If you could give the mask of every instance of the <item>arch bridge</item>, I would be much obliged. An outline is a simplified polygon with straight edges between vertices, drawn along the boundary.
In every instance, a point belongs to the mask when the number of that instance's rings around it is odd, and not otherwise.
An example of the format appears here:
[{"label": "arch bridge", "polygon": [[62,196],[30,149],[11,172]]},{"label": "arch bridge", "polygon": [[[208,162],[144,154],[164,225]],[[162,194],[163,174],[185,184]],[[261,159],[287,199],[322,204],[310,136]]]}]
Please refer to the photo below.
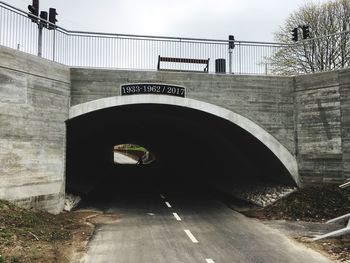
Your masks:
[{"label": "arch bridge", "polygon": [[[271,182],[298,185],[339,181],[350,176],[350,86],[349,69],[302,76],[258,76],[169,72],[156,72],[101,69],[71,68],[10,49],[0,47],[0,121],[1,125],[0,172],[0,198],[12,200],[27,206],[36,206],[55,213],[61,211],[65,190],[80,193],[90,191],[92,187],[107,181],[114,175],[127,174],[128,178],[117,177],[124,183],[131,185],[146,185],[157,180],[164,184],[182,187],[187,184],[212,186],[228,193],[235,187],[247,183]],[[156,162],[145,169],[118,166],[113,163],[113,146],[125,143],[133,143],[144,146],[155,154]],[[152,83],[178,85],[186,88],[186,97],[181,97],[153,94],[121,96],[121,84]],[[149,178],[143,173],[152,174]]]}]

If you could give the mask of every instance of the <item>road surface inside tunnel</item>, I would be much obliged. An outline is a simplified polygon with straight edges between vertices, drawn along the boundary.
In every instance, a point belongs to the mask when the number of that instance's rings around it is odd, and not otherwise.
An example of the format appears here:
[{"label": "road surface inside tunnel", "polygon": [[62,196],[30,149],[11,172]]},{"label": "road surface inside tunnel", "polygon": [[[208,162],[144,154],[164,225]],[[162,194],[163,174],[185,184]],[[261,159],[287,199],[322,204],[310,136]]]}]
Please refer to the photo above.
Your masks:
[{"label": "road surface inside tunnel", "polygon": [[[89,244],[86,262],[121,262],[125,263],[152,262],[270,262],[329,262],[316,253],[295,244],[275,231],[230,209],[216,198],[212,193],[232,193],[234,187],[238,188],[242,185],[256,185],[262,182],[296,185],[294,179],[277,157],[267,147],[251,134],[237,125],[219,117],[197,110],[171,105],[140,104],[114,107],[100,110],[79,116],[67,121],[67,168],[66,183],[67,191],[84,197],[82,207],[93,207],[118,216],[119,220],[105,225],[98,225],[94,236]],[[114,146],[123,144],[132,144],[141,146],[150,151],[155,161],[148,165],[125,165],[115,164],[113,160]]]},{"label": "road surface inside tunnel", "polygon": [[84,207],[94,207],[116,216],[117,220],[110,223],[97,225],[94,235],[89,244],[84,263],[110,262],[119,263],[141,263],[150,262],[154,263],[211,262],[273,263],[277,262],[314,263],[332,262],[315,252],[302,246],[284,236],[277,231],[263,224],[256,220],[247,218],[241,214],[234,211],[218,200],[208,189],[199,188],[192,184],[182,188],[179,184],[175,187],[167,187],[163,184],[158,185],[145,183],[137,187],[132,191],[124,191],[110,183],[109,187],[94,191],[92,198],[85,202]]}]

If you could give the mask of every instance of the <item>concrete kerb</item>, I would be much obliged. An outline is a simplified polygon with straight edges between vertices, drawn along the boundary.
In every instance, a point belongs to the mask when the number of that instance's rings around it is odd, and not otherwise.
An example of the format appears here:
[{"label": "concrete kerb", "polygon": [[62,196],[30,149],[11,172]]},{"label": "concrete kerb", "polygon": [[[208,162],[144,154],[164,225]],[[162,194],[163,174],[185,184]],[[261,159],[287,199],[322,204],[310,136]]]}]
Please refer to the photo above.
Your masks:
[{"label": "concrete kerb", "polygon": [[297,185],[300,186],[300,179],[298,171],[298,165],[294,156],[280,143],[269,133],[252,121],[245,117],[229,110],[209,103],[187,98],[173,97],[162,95],[131,95],[129,96],[117,96],[104,98],[76,105],[70,108],[69,113],[69,119],[73,118],[92,112],[108,108],[127,105],[140,104],[161,104],[179,106],[202,111],[227,120],[242,128],[251,134],[272,151],[278,159],[279,159],[289,172]]}]

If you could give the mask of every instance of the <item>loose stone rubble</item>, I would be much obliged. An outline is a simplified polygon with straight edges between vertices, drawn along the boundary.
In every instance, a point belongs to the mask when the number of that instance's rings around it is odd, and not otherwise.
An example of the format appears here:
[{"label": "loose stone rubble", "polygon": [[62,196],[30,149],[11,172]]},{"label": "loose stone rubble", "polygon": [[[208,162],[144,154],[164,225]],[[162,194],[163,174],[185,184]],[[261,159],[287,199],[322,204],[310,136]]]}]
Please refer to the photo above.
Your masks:
[{"label": "loose stone rubble", "polygon": [[259,206],[264,207],[272,204],[283,197],[288,195],[297,190],[297,187],[292,186],[276,185],[256,185],[254,186],[240,187],[240,189],[236,189],[234,193],[235,197],[239,198],[252,203]]},{"label": "loose stone rubble", "polygon": [[65,198],[64,207],[64,211],[68,211],[68,212],[70,211],[78,205],[81,200],[81,198],[80,196],[76,196],[71,194],[66,194]]}]

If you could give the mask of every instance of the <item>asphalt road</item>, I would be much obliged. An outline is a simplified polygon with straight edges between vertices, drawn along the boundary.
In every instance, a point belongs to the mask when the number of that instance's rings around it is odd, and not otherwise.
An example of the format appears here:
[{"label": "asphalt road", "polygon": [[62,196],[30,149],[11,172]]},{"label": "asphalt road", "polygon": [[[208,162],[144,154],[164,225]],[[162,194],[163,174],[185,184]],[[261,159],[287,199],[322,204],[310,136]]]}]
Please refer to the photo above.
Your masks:
[{"label": "asphalt road", "polygon": [[111,224],[97,226],[95,234],[89,245],[88,252],[84,262],[89,263],[110,262],[131,263],[198,263],[202,262],[206,263],[239,262],[271,263],[278,262],[314,263],[332,262],[319,254],[294,242],[284,236],[279,232],[253,219],[248,218],[228,208],[222,203],[204,193],[170,194],[158,192],[160,193],[146,194],[121,195],[108,202],[104,202],[105,211],[117,214],[119,219]]}]

